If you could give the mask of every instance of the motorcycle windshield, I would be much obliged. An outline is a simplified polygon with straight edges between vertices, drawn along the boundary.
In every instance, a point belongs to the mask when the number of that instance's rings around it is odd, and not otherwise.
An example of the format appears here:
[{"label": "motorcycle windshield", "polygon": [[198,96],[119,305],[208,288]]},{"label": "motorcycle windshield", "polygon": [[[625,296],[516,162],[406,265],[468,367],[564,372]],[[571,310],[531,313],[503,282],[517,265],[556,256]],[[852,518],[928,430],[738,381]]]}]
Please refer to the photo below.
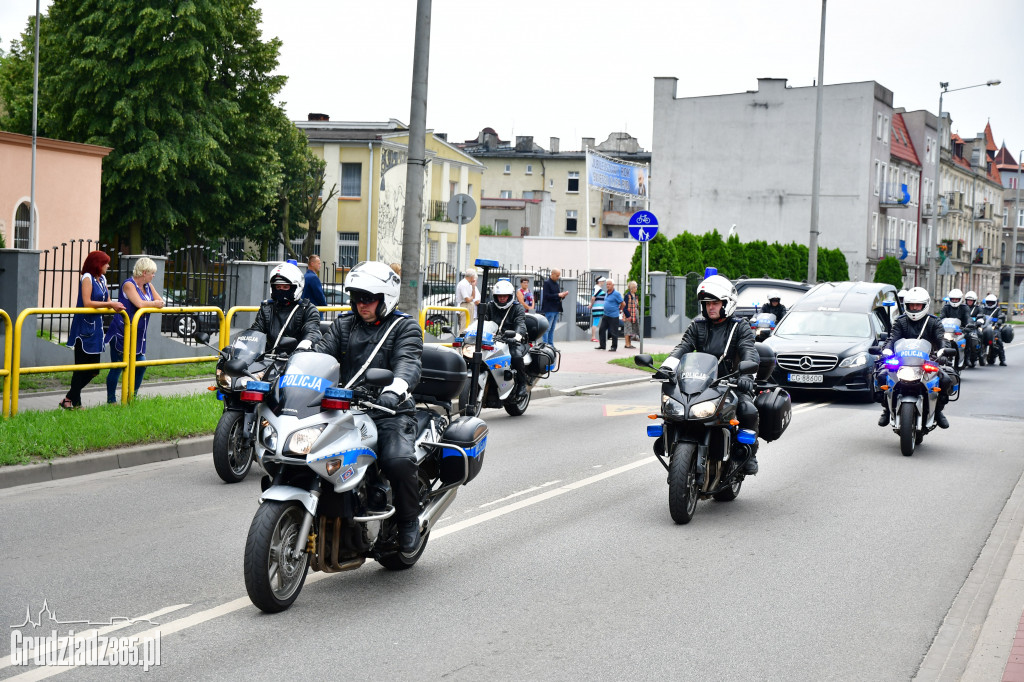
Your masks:
[{"label": "motorcycle windshield", "polygon": [[267,405],[275,415],[294,416],[301,419],[320,412],[320,401],[326,389],[337,384],[340,373],[339,363],[333,356],[323,353],[304,352],[291,355],[282,374],[273,386],[265,400]]},{"label": "motorcycle windshield", "polygon": [[718,360],[715,356],[703,353],[694,352],[684,355],[677,374],[678,384],[681,392],[686,395],[693,395],[698,394],[707,388],[711,383],[717,379],[718,365]]},{"label": "motorcycle windshield", "polygon": [[[483,330],[484,332],[482,340],[482,345],[493,345],[498,328],[498,324],[493,321],[485,321]],[[470,328],[466,330],[464,345],[468,346],[475,345],[477,333],[477,324],[473,323]]]},{"label": "motorcycle windshield", "polygon": [[242,360],[246,365],[250,365],[264,350],[266,341],[266,336],[263,332],[248,330],[239,334],[232,343],[230,347],[230,354],[229,359],[235,359]]},{"label": "motorcycle windshield", "polygon": [[769,313],[760,313],[755,316],[752,327],[753,326],[760,328],[771,328],[775,326],[777,319],[776,315]]},{"label": "motorcycle windshield", "polygon": [[922,366],[926,360],[928,360],[931,349],[931,343],[923,339],[899,339],[894,345],[894,355],[899,358],[900,365],[909,367]]},{"label": "motorcycle windshield", "polygon": [[961,333],[960,322],[957,318],[943,318],[941,321],[945,332],[950,333]]}]

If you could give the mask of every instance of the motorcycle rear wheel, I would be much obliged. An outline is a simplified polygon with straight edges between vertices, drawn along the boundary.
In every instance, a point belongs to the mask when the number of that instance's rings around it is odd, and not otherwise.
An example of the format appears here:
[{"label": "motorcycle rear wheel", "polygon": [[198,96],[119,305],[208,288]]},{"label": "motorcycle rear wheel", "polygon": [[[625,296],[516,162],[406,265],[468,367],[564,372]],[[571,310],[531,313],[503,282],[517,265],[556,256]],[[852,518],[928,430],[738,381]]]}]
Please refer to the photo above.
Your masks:
[{"label": "motorcycle rear wheel", "polygon": [[532,393],[528,386],[523,399],[517,401],[515,398],[515,389],[513,389],[513,394],[503,402],[503,406],[508,414],[512,416],[520,416],[524,414],[530,402]]},{"label": "motorcycle rear wheel", "polygon": [[244,413],[234,410],[226,410],[222,415],[216,427],[212,448],[214,466],[219,477],[226,483],[236,483],[241,481],[247,476],[252,464],[252,446],[243,450],[239,445],[244,424]]},{"label": "motorcycle rear wheel", "polygon": [[253,604],[266,613],[276,613],[287,609],[297,597],[304,583],[309,568],[309,554],[305,551],[299,559],[292,559],[289,554],[295,546],[306,511],[302,505],[295,501],[265,501],[258,508],[247,536],[244,559],[244,576],[247,592]]},{"label": "motorcycle rear wheel", "polygon": [[418,551],[412,555],[407,555],[399,552],[375,557],[376,561],[387,570],[396,571],[409,569],[414,565],[423,554],[429,538],[429,530],[422,538]]},{"label": "motorcycle rear wheel", "polygon": [[916,409],[913,403],[906,402],[900,405],[900,439],[901,451],[904,456],[912,456],[917,442],[916,423]]},{"label": "motorcycle rear wheel", "polygon": [[692,443],[680,443],[675,446],[670,460],[668,480],[669,484],[669,503],[670,513],[675,523],[680,525],[689,523],[695,514],[698,498],[698,492],[696,480],[696,445]]}]

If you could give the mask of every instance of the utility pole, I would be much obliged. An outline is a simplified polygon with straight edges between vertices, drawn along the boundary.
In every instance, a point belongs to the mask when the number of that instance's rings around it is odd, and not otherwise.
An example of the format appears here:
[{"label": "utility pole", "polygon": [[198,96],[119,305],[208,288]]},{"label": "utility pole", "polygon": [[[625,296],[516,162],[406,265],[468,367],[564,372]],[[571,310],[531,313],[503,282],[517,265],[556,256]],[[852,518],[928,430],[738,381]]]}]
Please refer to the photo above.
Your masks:
[{"label": "utility pole", "polygon": [[422,293],[420,255],[423,207],[423,190],[425,170],[425,145],[429,55],[431,0],[417,0],[409,137],[407,167],[406,194],[401,264],[403,284],[399,301],[399,309],[411,315],[417,314]]},{"label": "utility pole", "polygon": [[1021,180],[1021,168],[1024,163],[1021,158],[1024,157],[1024,148],[1019,153],[1017,160],[1018,164],[1016,200],[1014,206],[1014,214],[1013,219],[1010,223],[1013,236],[1010,257],[1010,262],[1011,260],[1008,299],[1008,318],[1011,322],[1014,318],[1014,307],[1019,299],[1018,291],[1015,285],[1016,269],[1017,237],[1017,231],[1019,226],[1021,214],[1020,200]]},{"label": "utility pole", "polygon": [[820,168],[823,103],[823,78],[826,11],[826,0],[822,0],[818,72],[817,79],[816,108],[812,180],[811,215],[811,222],[809,240],[809,252],[807,278],[808,283],[815,284],[817,280],[817,259],[819,224]]}]

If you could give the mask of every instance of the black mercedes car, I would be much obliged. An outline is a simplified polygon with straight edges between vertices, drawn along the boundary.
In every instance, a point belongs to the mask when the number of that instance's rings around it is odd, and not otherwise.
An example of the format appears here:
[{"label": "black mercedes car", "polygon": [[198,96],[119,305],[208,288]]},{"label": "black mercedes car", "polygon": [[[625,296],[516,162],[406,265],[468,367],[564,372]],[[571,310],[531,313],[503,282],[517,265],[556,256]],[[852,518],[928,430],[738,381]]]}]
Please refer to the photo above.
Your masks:
[{"label": "black mercedes car", "polygon": [[873,378],[877,357],[869,352],[869,348],[881,343],[881,335],[890,331],[896,303],[896,288],[888,284],[860,282],[819,283],[793,305],[772,335],[764,343],[775,351],[778,361],[772,377],[790,392],[858,394],[870,402],[876,398],[876,390]]}]

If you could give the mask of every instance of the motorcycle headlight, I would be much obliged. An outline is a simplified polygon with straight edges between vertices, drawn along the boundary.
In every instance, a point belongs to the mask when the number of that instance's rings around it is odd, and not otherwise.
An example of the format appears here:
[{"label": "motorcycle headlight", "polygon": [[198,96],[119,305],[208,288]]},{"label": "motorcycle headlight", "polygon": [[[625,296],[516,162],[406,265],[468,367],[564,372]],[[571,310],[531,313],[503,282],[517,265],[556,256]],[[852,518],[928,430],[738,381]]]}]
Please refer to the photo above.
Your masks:
[{"label": "motorcycle headlight", "polygon": [[915,367],[911,367],[903,366],[897,372],[897,379],[910,382],[919,381],[921,377],[921,372],[919,368]]},{"label": "motorcycle headlight", "polygon": [[868,354],[865,352],[861,352],[847,358],[840,362],[839,366],[847,368],[858,367],[868,364]]},{"label": "motorcycle headlight", "polygon": [[468,358],[472,358],[475,351],[474,345],[464,345],[462,348],[462,353],[464,357]]},{"label": "motorcycle headlight", "polygon": [[667,395],[662,395],[662,413],[668,415],[672,415],[685,416],[685,407],[682,403]]},{"label": "motorcycle headlight", "polygon": [[690,416],[697,419],[705,419],[714,415],[718,408],[719,400],[709,400],[698,403],[690,408]]},{"label": "motorcycle headlight", "polygon": [[218,387],[227,390],[231,390],[231,378],[226,375],[222,370],[216,370],[216,383]]},{"label": "motorcycle headlight", "polygon": [[266,448],[276,451],[278,438],[276,430],[266,419],[263,419],[261,423],[260,434],[261,441]]},{"label": "motorcycle headlight", "polygon": [[308,454],[324,429],[326,425],[321,424],[297,431],[290,436],[286,447],[286,451],[296,454],[304,455]]}]

